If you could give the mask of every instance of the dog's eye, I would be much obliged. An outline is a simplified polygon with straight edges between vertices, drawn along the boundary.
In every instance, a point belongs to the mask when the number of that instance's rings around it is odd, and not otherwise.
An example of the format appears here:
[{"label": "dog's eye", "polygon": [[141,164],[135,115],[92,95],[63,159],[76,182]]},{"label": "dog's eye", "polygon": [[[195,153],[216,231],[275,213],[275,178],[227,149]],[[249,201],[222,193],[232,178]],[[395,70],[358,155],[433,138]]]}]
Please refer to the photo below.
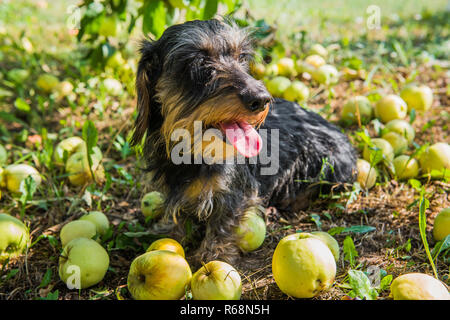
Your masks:
[{"label": "dog's eye", "polygon": [[248,60],[250,55],[247,53],[241,53],[239,56],[239,61],[243,62]]}]

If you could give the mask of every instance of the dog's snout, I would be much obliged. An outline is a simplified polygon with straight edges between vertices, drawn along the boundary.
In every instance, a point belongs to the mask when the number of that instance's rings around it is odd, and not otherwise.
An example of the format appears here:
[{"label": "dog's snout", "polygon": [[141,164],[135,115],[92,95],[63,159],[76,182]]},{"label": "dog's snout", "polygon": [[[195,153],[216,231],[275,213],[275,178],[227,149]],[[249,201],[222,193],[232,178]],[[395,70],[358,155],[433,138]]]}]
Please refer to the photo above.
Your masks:
[{"label": "dog's snout", "polygon": [[242,101],[247,109],[252,112],[261,111],[265,109],[267,104],[270,100],[270,95],[265,93],[253,94],[249,93],[251,94],[247,94],[241,95],[241,97]]}]

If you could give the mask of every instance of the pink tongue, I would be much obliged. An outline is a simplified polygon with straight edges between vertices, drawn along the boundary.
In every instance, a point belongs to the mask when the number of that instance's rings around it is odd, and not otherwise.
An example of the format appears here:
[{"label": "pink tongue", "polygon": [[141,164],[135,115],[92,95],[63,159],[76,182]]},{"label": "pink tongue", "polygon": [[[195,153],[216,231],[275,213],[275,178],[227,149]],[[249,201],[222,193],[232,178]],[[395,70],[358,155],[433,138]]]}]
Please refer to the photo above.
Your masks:
[{"label": "pink tongue", "polygon": [[237,122],[222,124],[222,129],[225,133],[228,140],[240,153],[246,157],[252,157],[258,155],[262,148],[262,141],[261,137],[255,129],[249,124],[245,120]]}]

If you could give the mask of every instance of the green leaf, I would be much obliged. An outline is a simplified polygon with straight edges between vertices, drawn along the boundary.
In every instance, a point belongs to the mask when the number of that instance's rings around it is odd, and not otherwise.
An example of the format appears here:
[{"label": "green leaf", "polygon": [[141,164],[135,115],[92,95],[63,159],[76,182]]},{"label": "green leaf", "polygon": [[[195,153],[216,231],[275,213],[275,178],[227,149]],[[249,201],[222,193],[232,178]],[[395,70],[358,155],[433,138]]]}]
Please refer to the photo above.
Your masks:
[{"label": "green leaf", "polygon": [[98,139],[98,132],[93,122],[89,120],[87,120],[84,124],[82,130],[82,135],[83,139],[86,143],[87,147],[87,151],[88,161],[92,177],[94,178],[94,181],[96,181],[94,173],[92,168],[93,164],[92,157],[93,152],[93,148],[96,146]]},{"label": "green leaf", "polygon": [[166,27],[166,9],[164,1],[150,1],[145,3],[143,13],[143,32],[146,33],[151,32],[155,37],[159,38],[163,33]]},{"label": "green leaf", "polygon": [[353,290],[356,295],[362,299],[371,300],[375,300],[378,295],[377,291],[372,287],[369,278],[362,271],[356,270],[349,270],[348,273],[349,279],[349,283]]},{"label": "green leaf", "polygon": [[321,230],[322,221],[321,223],[320,218],[320,216],[316,214],[311,214],[310,216],[312,221],[314,222],[319,230]]},{"label": "green leaf", "polygon": [[428,209],[429,205],[429,200],[425,197],[424,192],[425,191],[422,191],[421,198],[419,204],[419,227],[421,238],[425,248],[426,254],[429,260],[433,270],[435,278],[438,279],[436,267],[435,266],[430,252],[429,247],[426,236],[426,210]]},{"label": "green leaf", "polygon": [[350,236],[347,236],[344,240],[343,245],[344,259],[349,262],[351,267],[353,267],[355,263],[356,260],[355,259],[358,255],[358,253],[355,248],[353,240]]},{"label": "green leaf", "polygon": [[44,287],[48,286],[51,281],[52,277],[53,274],[51,269],[49,268],[44,275],[42,280],[39,286],[40,288],[44,288]]},{"label": "green leaf", "polygon": [[372,226],[358,225],[353,225],[355,226],[347,227],[335,227],[328,230],[328,233],[333,236],[334,235],[348,232],[357,233],[361,233],[361,234],[369,232],[376,230],[376,228]]},{"label": "green leaf", "polygon": [[206,3],[205,8],[203,14],[203,19],[206,20],[211,19],[216,14],[218,7],[218,0],[206,0]]},{"label": "green leaf", "polygon": [[31,109],[30,105],[27,102],[21,98],[17,98],[14,103],[15,107],[19,110],[25,112],[29,112]]},{"label": "green leaf", "polygon": [[438,257],[441,252],[447,250],[449,247],[450,249],[450,234],[446,236],[444,240],[438,242],[433,249],[431,253],[433,257],[433,261],[434,260]]},{"label": "green leaf", "polygon": [[380,282],[380,291],[382,291],[388,289],[393,279],[393,276],[391,275],[386,275],[385,278],[384,276]]}]

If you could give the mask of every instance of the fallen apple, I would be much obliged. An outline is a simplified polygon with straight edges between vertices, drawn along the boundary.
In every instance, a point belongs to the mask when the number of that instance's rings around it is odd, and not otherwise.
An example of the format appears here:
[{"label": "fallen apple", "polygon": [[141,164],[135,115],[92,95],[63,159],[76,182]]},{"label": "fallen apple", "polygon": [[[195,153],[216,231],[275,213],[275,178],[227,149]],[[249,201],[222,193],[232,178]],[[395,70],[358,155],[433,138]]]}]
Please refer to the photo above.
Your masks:
[{"label": "fallen apple", "polygon": [[313,81],[314,79],[317,83],[327,85],[331,85],[337,83],[339,79],[339,73],[337,69],[333,66],[328,64],[325,64],[318,68],[313,70],[311,74]]},{"label": "fallen apple", "polygon": [[21,194],[20,188],[21,182],[29,176],[33,178],[37,186],[41,185],[42,179],[38,171],[33,167],[29,165],[25,164],[15,164],[7,166],[4,170],[3,175],[3,182],[6,186],[8,190],[14,194]]},{"label": "fallen apple", "polygon": [[398,179],[403,180],[414,178],[418,176],[419,172],[419,164],[417,160],[407,155],[400,155],[393,160],[393,163],[395,170],[396,175]]},{"label": "fallen apple", "polygon": [[28,70],[16,68],[15,69],[11,69],[7,74],[7,78],[17,84],[22,85],[25,80],[29,77],[30,73]]},{"label": "fallen apple", "polygon": [[390,288],[391,291],[390,296],[395,300],[450,300],[450,296],[447,289],[440,281],[429,275],[421,273],[408,273],[395,278],[392,282]]},{"label": "fallen apple", "polygon": [[0,166],[1,166],[5,164],[6,164],[8,158],[8,154],[6,150],[3,146],[3,145],[0,144]]},{"label": "fallen apple", "polygon": [[92,239],[97,237],[97,232],[95,224],[89,221],[75,220],[77,221],[72,221],[63,226],[60,232],[60,237],[61,243],[63,248],[72,240],[79,238],[85,238]]},{"label": "fallen apple", "polygon": [[184,258],[185,257],[185,253],[183,248],[180,243],[179,244],[176,240],[169,238],[163,238],[157,240],[153,242],[152,243],[146,251],[147,252],[158,250],[165,250],[174,252],[178,254]]},{"label": "fallen apple", "polygon": [[293,59],[285,57],[284,57],[279,60],[278,60],[277,64],[278,70],[278,74],[281,76],[290,77],[295,75],[296,73],[295,67],[295,63]]},{"label": "fallen apple", "polygon": [[57,90],[59,96],[61,97],[65,97],[72,93],[74,88],[74,87],[71,82],[65,80],[60,83],[59,84]]},{"label": "fallen apple", "polygon": [[[70,183],[75,186],[82,186],[93,181],[92,174],[89,165],[88,158],[85,152],[76,152],[69,157],[66,163],[65,167]],[[95,178],[95,182],[101,183],[105,180],[105,176],[104,169],[100,161],[96,156],[92,156],[92,164],[91,168]]]},{"label": "fallen apple", "polygon": [[61,280],[67,285],[69,289],[84,289],[92,286],[98,283],[104,278],[109,266],[109,257],[107,252],[102,246],[92,239],[84,238],[78,238],[69,242],[64,248],[59,260],[59,275]]},{"label": "fallen apple", "polygon": [[356,96],[349,99],[344,105],[341,112],[341,119],[347,122],[354,123],[358,123],[358,116],[362,124],[366,124],[372,119],[373,115],[373,108],[368,98],[364,96]]},{"label": "fallen apple", "polygon": [[327,246],[331,251],[334,257],[336,262],[339,260],[340,250],[339,245],[335,238],[328,233],[329,232],[318,231],[314,231],[310,233],[315,236],[325,243]]},{"label": "fallen apple", "polygon": [[266,72],[266,68],[265,68],[264,64],[260,63],[251,63],[250,66],[251,74],[257,79],[262,79],[264,76]]},{"label": "fallen apple", "polygon": [[391,131],[386,133],[382,135],[382,139],[383,139],[389,142],[393,149],[394,153],[394,155],[399,155],[403,153],[407,150],[408,146],[408,140],[403,136],[395,132]]},{"label": "fallen apple", "polygon": [[54,162],[57,165],[63,166],[65,164],[64,160],[64,152],[68,153],[67,154],[67,158],[71,156],[74,153],[78,151],[86,150],[86,145],[85,141],[81,138],[77,136],[73,136],[62,140],[55,147],[53,156]]},{"label": "fallen apple", "polygon": [[157,191],[153,191],[144,195],[144,196],[141,201],[141,210],[144,216],[153,219],[161,215],[164,211],[164,204],[165,198],[163,194]]},{"label": "fallen apple", "polygon": [[[432,174],[432,176],[440,177],[443,173],[446,169],[446,171],[450,170],[450,146],[446,143],[440,142],[430,146],[420,155],[419,160],[421,168],[425,173]],[[435,174],[431,171],[438,171],[439,173]]]},{"label": "fallen apple", "polygon": [[309,90],[307,86],[302,82],[297,80],[293,80],[295,81],[292,81],[289,87],[285,90],[283,94],[283,98],[290,101],[299,102],[303,101],[308,99],[309,95]]},{"label": "fallen apple", "polygon": [[375,185],[378,174],[377,169],[371,166],[369,162],[363,159],[358,159],[357,162],[357,172],[358,170],[357,180],[362,188],[367,190],[371,188]]},{"label": "fallen apple", "polygon": [[192,277],[191,284],[192,295],[194,300],[240,300],[242,289],[241,277],[235,268],[225,262],[219,261],[211,261],[201,267]]},{"label": "fallen apple", "polygon": [[116,51],[107,59],[106,66],[107,66],[113,69],[118,69],[122,67],[122,66],[126,64],[126,62],[121,53],[119,52],[121,51]]},{"label": "fallen apple", "polygon": [[327,49],[320,44],[315,44],[313,45],[312,45],[308,53],[310,55],[316,54],[321,56],[325,58],[328,54],[328,53]]},{"label": "fallen apple", "polygon": [[147,252],[137,257],[131,264],[128,276],[128,289],[135,300],[179,300],[184,294],[191,281],[192,273],[186,260],[178,254],[171,251],[163,250],[158,250]]},{"label": "fallen apple", "polygon": [[275,63],[271,63],[266,67],[265,74],[267,76],[277,76],[279,74],[278,65]]},{"label": "fallen apple", "polygon": [[310,298],[330,288],[334,281],[336,273],[336,264],[335,259],[331,251],[321,240],[317,239],[314,235],[306,233],[296,233],[284,237],[278,244],[274,252],[272,260],[272,270],[275,282],[283,293],[296,298]]},{"label": "fallen apple", "polygon": [[36,83],[37,87],[47,93],[50,93],[57,88],[59,84],[59,80],[56,76],[49,74],[43,74],[38,77],[38,78]]},{"label": "fallen apple", "polygon": [[384,123],[388,122],[395,119],[402,119],[406,117],[407,113],[407,106],[405,101],[400,97],[396,95],[391,94],[383,97],[376,102],[374,112],[375,110],[375,116],[380,119]]},{"label": "fallen apple", "polygon": [[431,106],[433,101],[433,93],[431,89],[427,86],[423,85],[416,85],[412,84],[407,86],[402,90],[400,94],[401,98],[405,101],[408,107],[408,111],[411,111],[413,109],[417,111],[424,111],[429,110]]},{"label": "fallen apple", "polygon": [[14,217],[4,213],[0,213],[0,265],[4,263],[6,260],[18,257],[20,255],[24,252],[26,248],[29,243],[29,232],[27,227],[18,219]]},{"label": "fallen apple", "polygon": [[415,137],[415,132],[412,126],[407,121],[399,119],[395,119],[390,121],[386,124],[384,129],[389,132],[395,132],[406,138],[410,145],[413,141]]},{"label": "fallen apple", "polygon": [[244,252],[248,252],[253,251],[260,247],[264,241],[266,234],[266,225],[264,220],[259,214],[259,210],[256,208],[249,208],[244,214],[244,215],[240,221],[238,227],[234,230],[237,238],[237,244]]},{"label": "fallen apple", "polygon": [[278,97],[282,97],[285,90],[291,85],[291,81],[287,78],[282,76],[278,76],[269,80],[267,83],[267,88],[268,90],[273,96]]},{"label": "fallen apple", "polygon": [[432,234],[433,232],[433,237],[435,241],[441,241],[445,239],[449,234],[450,236],[450,207],[449,207],[442,209],[435,218],[434,220],[433,229]]},{"label": "fallen apple", "polygon": [[98,31],[99,35],[101,35],[105,37],[109,37],[109,36],[113,37],[117,36],[117,35],[119,28],[119,22],[115,16],[105,16],[101,18],[101,19]]},{"label": "fallen apple", "polygon": [[78,220],[83,221],[88,221],[94,224],[96,228],[96,233],[101,236],[105,235],[110,226],[109,221],[107,217],[103,212],[97,211],[92,211],[87,214],[83,216]]},{"label": "fallen apple", "polygon": [[314,68],[318,68],[326,64],[326,62],[325,60],[322,56],[315,54],[311,55],[310,55],[305,58],[304,62],[314,67]]},{"label": "fallen apple", "polygon": [[374,152],[381,152],[383,156],[383,158],[390,162],[394,159],[394,150],[390,143],[386,140],[381,138],[373,138],[375,139],[371,139],[372,144],[375,146],[371,147],[367,144],[365,145],[363,153],[363,157],[366,161],[370,162],[370,154]]}]

